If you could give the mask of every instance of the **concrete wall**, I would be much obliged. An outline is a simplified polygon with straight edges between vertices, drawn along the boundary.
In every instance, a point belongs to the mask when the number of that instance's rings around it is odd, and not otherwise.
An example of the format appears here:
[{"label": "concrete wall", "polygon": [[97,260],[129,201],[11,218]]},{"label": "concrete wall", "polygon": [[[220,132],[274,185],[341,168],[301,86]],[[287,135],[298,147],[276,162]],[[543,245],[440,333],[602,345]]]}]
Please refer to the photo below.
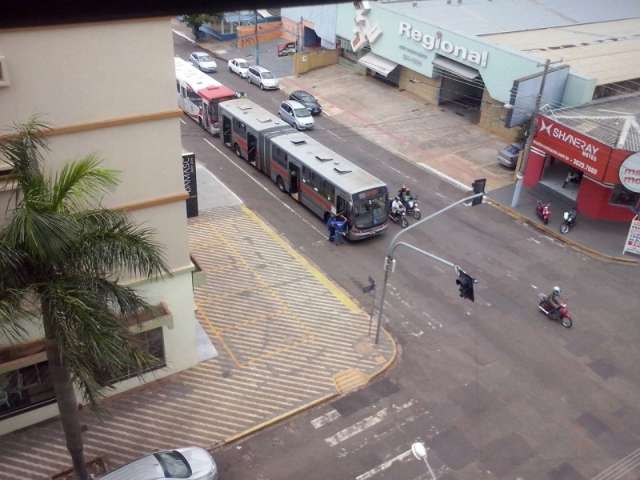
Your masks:
[{"label": "concrete wall", "polygon": [[320,49],[318,50],[312,50],[303,52],[299,52],[294,55],[294,71],[296,75],[304,74],[309,71],[338,63],[339,54],[339,50],[328,50]]},{"label": "concrete wall", "polygon": [[433,79],[412,71],[410,69],[403,67],[397,67],[400,69],[399,88],[415,95],[433,105],[438,105],[441,85],[441,78],[437,78]]},{"label": "concrete wall", "polygon": [[[282,37],[281,30],[282,25],[280,21],[275,22],[261,23],[258,24],[258,42],[264,42],[271,41]],[[256,41],[255,30],[256,32],[255,25],[237,26],[237,48],[243,48],[255,45]]]},{"label": "concrete wall", "polygon": [[[103,199],[103,206],[124,207],[133,220],[154,230],[174,276],[160,281],[139,283],[135,286],[151,304],[165,302],[173,317],[173,324],[163,328],[167,367],[145,376],[151,379],[171,374],[197,363],[195,333],[196,323],[191,276],[192,266],[188,251],[179,119],[181,115],[176,104],[172,35],[169,18],[9,30],[0,30],[0,56],[5,56],[11,80],[9,87],[0,87],[0,127],[4,129],[37,114],[53,128],[53,135],[48,138],[50,151],[46,152],[42,167],[52,175],[68,161],[93,153],[104,160],[103,166],[120,171],[121,185]],[[0,435],[57,414],[57,407],[52,405],[0,422]],[[3,221],[9,196],[15,192],[7,181],[0,178],[0,226]],[[42,338],[41,324],[31,324],[24,341]],[[139,384],[137,379],[119,383],[115,393]],[[9,339],[0,336],[0,346],[10,344]]]},{"label": "concrete wall", "polygon": [[565,86],[564,95],[562,100],[563,106],[578,106],[589,102],[593,99],[593,95],[596,87],[597,80],[595,79],[584,77],[570,72]]},{"label": "concrete wall", "polygon": [[480,112],[479,126],[490,132],[495,134],[506,142],[511,143],[517,141],[520,131],[520,127],[508,128],[505,127],[505,119],[507,112],[503,103],[492,98],[486,90],[483,94]]}]

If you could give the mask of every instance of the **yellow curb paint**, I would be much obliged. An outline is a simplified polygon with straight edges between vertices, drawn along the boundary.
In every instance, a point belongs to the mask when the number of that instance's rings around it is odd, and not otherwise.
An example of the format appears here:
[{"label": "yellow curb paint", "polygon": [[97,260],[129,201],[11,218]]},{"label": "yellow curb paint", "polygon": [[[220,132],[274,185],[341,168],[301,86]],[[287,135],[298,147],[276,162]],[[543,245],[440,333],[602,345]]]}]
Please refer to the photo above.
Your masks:
[{"label": "yellow curb paint", "polygon": [[338,286],[327,277],[307,259],[299,253],[285,241],[256,214],[243,204],[241,207],[243,212],[261,226],[261,228],[275,240],[310,273],[344,305],[354,313],[362,314],[366,314],[347,293]]}]

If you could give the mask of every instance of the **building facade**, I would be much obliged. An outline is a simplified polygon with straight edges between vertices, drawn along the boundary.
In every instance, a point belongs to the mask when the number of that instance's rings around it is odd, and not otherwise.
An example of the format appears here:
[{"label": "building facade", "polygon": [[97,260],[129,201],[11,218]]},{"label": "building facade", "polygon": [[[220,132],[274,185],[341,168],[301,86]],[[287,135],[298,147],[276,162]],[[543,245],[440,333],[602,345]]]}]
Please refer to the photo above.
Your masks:
[{"label": "building facade", "polygon": [[[4,130],[35,115],[53,128],[43,168],[53,173],[66,162],[92,153],[104,160],[102,165],[120,171],[121,184],[102,201],[106,207],[122,209],[130,213],[133,220],[153,229],[173,275],[162,280],[134,284],[154,307],[154,314],[132,329],[161,361],[156,369],[144,375],[144,380],[153,380],[197,364],[195,304],[193,298],[192,273],[194,269],[187,246],[186,216],[179,120],[181,114],[176,105],[172,34],[168,17],[152,19],[4,30],[0,30],[0,125]],[[51,385],[47,384],[47,367],[41,340],[44,334],[36,324],[23,344],[15,345],[0,336],[0,435],[58,415]],[[0,224],[5,221],[6,207],[14,187],[6,170],[0,171]],[[140,385],[136,377],[119,382],[112,394]]]}]

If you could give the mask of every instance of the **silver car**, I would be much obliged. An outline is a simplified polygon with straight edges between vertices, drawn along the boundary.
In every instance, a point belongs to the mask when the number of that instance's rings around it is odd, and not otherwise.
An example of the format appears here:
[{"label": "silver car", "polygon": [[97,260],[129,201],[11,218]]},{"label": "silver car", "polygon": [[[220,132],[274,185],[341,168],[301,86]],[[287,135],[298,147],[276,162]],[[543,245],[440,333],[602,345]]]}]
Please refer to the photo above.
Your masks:
[{"label": "silver car", "polygon": [[190,55],[189,60],[193,65],[201,70],[201,71],[209,73],[215,73],[217,70],[217,65],[215,61],[208,53],[204,52],[195,52]]},{"label": "silver car", "polygon": [[255,65],[248,68],[248,74],[247,79],[250,84],[255,84],[261,88],[262,90],[267,89],[278,89],[279,87],[278,80],[270,71],[263,67]]},{"label": "silver car", "polygon": [[301,103],[292,100],[282,101],[279,109],[278,114],[283,120],[299,130],[303,130],[312,129],[314,125],[314,121],[310,111]]},{"label": "silver car", "polygon": [[196,480],[218,480],[219,476],[217,466],[211,455],[204,449],[197,447],[188,447],[175,450],[156,452],[134,461],[104,476],[99,480],[158,480],[173,479]]}]

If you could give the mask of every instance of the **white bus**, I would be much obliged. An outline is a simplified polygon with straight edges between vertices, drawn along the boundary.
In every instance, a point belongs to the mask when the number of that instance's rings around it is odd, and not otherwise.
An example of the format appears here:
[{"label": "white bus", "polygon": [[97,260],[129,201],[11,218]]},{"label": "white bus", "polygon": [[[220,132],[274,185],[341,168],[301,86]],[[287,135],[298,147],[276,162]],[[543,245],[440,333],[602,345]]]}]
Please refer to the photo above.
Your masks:
[{"label": "white bus", "polygon": [[389,198],[386,184],[377,178],[307,135],[296,131],[280,119],[248,99],[225,101],[220,107],[222,138],[224,144],[233,149],[238,156],[245,159],[272,179],[281,191],[289,194],[325,221],[333,214],[343,214],[348,220],[348,238],[355,240],[377,235],[385,231],[387,226]]},{"label": "white bus", "polygon": [[215,136],[219,133],[218,120],[218,107],[220,102],[237,98],[236,92],[222,84],[181,58],[175,57],[174,61],[175,65],[178,106],[182,110],[208,132]]}]

